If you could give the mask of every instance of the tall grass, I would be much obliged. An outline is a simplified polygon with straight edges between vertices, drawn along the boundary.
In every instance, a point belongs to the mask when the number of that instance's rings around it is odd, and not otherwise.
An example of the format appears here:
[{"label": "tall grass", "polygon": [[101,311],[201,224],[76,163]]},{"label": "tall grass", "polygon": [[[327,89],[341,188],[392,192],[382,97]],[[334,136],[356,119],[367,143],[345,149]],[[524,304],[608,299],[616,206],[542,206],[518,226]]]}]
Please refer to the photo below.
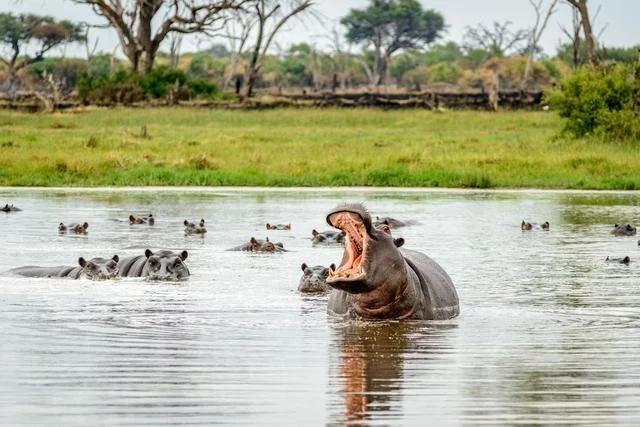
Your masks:
[{"label": "tall grass", "polygon": [[265,111],[239,111],[164,108],[160,109],[114,109],[43,115],[0,112],[0,185],[35,186],[167,185],[252,186],[412,186],[484,188],[513,187],[619,189],[640,189],[640,158],[637,144],[605,144],[583,139],[566,139],[560,136],[561,122],[554,114],[531,112],[458,112],[436,113],[420,110],[387,111],[363,109],[280,109]]}]

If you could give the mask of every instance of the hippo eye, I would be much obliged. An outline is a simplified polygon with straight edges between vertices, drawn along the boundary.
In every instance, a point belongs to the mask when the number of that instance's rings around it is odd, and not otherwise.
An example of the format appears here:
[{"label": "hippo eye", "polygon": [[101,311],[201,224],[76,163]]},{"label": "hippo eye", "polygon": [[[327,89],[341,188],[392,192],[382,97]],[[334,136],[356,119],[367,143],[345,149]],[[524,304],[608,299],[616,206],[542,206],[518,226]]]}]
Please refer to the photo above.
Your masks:
[{"label": "hippo eye", "polygon": [[325,239],[325,237],[321,235],[318,235],[317,238],[319,241],[324,241]]},{"label": "hippo eye", "polygon": [[325,268],[324,270],[323,268],[322,275],[323,276],[328,276],[329,274],[329,270]]},{"label": "hippo eye", "polygon": [[307,276],[311,275],[311,273],[310,268],[309,270],[308,268],[304,270],[304,275]]},{"label": "hippo eye", "polygon": [[181,264],[182,263],[180,259],[178,257],[174,262],[174,266],[177,267],[179,267]]},{"label": "hippo eye", "polygon": [[86,267],[89,269],[95,270],[96,269],[96,265],[90,262],[88,263],[87,263]]}]

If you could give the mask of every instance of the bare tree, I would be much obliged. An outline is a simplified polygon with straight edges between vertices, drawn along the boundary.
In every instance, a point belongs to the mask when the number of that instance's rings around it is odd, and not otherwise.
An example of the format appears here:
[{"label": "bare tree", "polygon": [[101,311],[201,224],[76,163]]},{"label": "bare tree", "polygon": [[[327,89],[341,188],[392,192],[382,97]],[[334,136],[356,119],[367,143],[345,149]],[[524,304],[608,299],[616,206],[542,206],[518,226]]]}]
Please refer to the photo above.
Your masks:
[{"label": "bare tree", "polygon": [[560,27],[569,40],[571,44],[572,50],[572,63],[574,68],[578,67],[580,60],[580,50],[582,41],[580,35],[582,24],[581,18],[579,13],[576,8],[571,7],[572,13],[572,25],[570,29],[562,25]]},{"label": "bare tree", "polygon": [[237,69],[240,62],[241,56],[245,51],[249,37],[256,21],[255,15],[239,11],[235,11],[232,16],[228,24],[225,28],[226,32],[226,36],[229,42],[230,58],[230,72],[225,77],[223,87],[227,89],[232,79],[236,79],[236,94],[239,95],[241,83],[240,78],[237,74]]},{"label": "bare tree", "polygon": [[503,56],[508,54],[513,51],[521,48],[524,41],[529,38],[529,30],[521,29],[513,31],[510,28],[513,22],[507,21],[503,23],[494,21],[491,27],[480,24],[474,27],[467,27],[463,42],[463,47],[467,50],[474,50],[478,49],[486,51],[490,56]]},{"label": "bare tree", "polygon": [[253,14],[255,18],[253,26],[255,29],[255,42],[252,47],[249,62],[245,70],[242,95],[250,98],[253,94],[253,88],[267,52],[275,36],[285,25],[290,19],[299,15],[311,8],[313,4],[313,0],[291,0],[284,9],[281,4],[276,3],[272,0],[258,0],[253,10],[249,12]]},{"label": "bare tree", "polygon": [[250,0],[74,0],[76,3],[90,5],[95,13],[105,18],[117,32],[123,52],[129,60],[134,71],[149,72],[153,66],[157,52],[161,44],[170,33],[179,33],[183,34],[212,32],[220,29],[225,21],[224,12],[230,9],[237,9]]},{"label": "bare tree", "polygon": [[589,63],[594,66],[597,66],[600,62],[597,50],[597,42],[593,32],[592,24],[587,5],[587,0],[565,0],[579,12],[581,18],[584,36],[586,44]]},{"label": "bare tree", "polygon": [[184,35],[181,33],[174,33],[170,38],[170,49],[169,54],[170,62],[170,66],[172,69],[176,69],[178,65],[180,56],[180,51],[182,43],[183,37]]},{"label": "bare tree", "polygon": [[529,0],[530,3],[535,11],[536,19],[534,25],[530,31],[530,39],[529,43],[527,61],[522,82],[522,88],[525,88],[529,80],[533,61],[533,58],[541,37],[548,23],[549,19],[554,12],[559,0],[552,0],[545,12],[543,13],[544,0]]}]

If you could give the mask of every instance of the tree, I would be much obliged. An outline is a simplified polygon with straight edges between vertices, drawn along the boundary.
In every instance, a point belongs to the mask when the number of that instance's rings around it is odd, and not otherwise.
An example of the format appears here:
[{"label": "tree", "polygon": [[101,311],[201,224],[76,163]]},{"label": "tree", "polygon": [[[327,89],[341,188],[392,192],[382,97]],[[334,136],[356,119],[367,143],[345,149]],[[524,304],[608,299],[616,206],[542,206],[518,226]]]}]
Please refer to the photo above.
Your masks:
[{"label": "tree", "polygon": [[348,15],[342,18],[341,23],[347,28],[346,39],[353,43],[365,43],[365,48],[373,46],[373,66],[371,70],[371,85],[381,85],[386,77],[390,57],[396,52],[402,49],[416,49],[437,39],[444,28],[444,19],[441,14],[433,10],[424,10],[417,0],[372,0],[370,6],[363,10],[352,9]]},{"label": "tree", "polygon": [[[572,7],[572,25],[571,29],[568,29],[564,26],[560,26],[561,29],[569,39],[571,47],[572,67],[577,68],[580,63],[581,41],[580,34],[582,23],[580,15],[577,9]],[[561,46],[559,51],[563,51],[563,46]],[[559,52],[559,55],[561,55],[565,52]]]},{"label": "tree", "polygon": [[[9,55],[0,59],[7,67],[8,75],[8,85],[11,90],[16,86],[16,73],[27,66],[44,60],[46,53],[52,49],[65,43],[84,40],[82,27],[66,20],[57,21],[50,17],[44,17],[28,14],[15,15],[8,13],[0,13],[0,44],[8,47]],[[33,55],[27,55],[27,47],[36,44],[36,49]]]},{"label": "tree", "polygon": [[250,55],[249,62],[245,70],[242,94],[245,98],[253,96],[253,89],[268,50],[275,36],[285,25],[290,19],[299,15],[311,8],[313,4],[313,0],[291,0],[284,8],[281,4],[271,0],[258,0],[254,8],[248,12],[254,17],[250,22],[251,27],[254,31],[255,40],[253,45],[250,49]]},{"label": "tree", "polygon": [[487,27],[483,24],[479,24],[475,27],[467,27],[466,32],[463,38],[463,48],[468,52],[477,50],[481,50],[485,52],[485,60],[489,57],[501,57],[509,54],[522,48],[522,44],[529,36],[529,31],[524,29],[512,31],[510,28],[512,24],[509,20],[503,23],[494,21],[491,27]]},{"label": "tree", "polygon": [[590,64],[594,66],[598,65],[600,61],[597,50],[597,43],[593,31],[591,20],[589,14],[587,3],[587,0],[565,0],[579,12],[581,18],[584,36],[586,42],[588,59]]},{"label": "tree", "polygon": [[208,33],[220,28],[225,21],[224,12],[230,9],[237,9],[250,0],[74,0],[76,3],[90,5],[95,13],[105,18],[117,32],[123,52],[130,62],[132,69],[137,72],[148,72],[152,69],[159,47],[168,35],[172,33],[186,34],[195,33]]},{"label": "tree", "polygon": [[534,25],[530,32],[530,39],[528,49],[527,61],[521,87],[524,88],[527,84],[530,77],[533,60],[534,55],[538,46],[541,37],[548,23],[549,19],[554,12],[558,2],[558,0],[552,0],[544,13],[543,10],[544,0],[538,0],[537,2],[533,0],[528,0],[534,9],[536,17]]}]

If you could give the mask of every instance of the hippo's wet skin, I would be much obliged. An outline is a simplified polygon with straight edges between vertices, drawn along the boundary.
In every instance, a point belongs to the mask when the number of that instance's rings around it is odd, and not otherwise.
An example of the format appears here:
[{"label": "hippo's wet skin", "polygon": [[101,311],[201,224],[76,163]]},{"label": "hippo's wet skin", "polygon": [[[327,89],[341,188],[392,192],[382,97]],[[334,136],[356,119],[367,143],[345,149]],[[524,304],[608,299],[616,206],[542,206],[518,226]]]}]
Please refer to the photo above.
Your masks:
[{"label": "hippo's wet skin", "polygon": [[105,280],[117,278],[119,277],[118,263],[119,259],[118,255],[115,255],[111,258],[103,258],[99,257],[93,258],[87,261],[81,256],[78,261],[78,266],[68,266],[48,267],[28,266],[16,268],[9,271],[9,273],[26,277],[36,277],[41,278],[46,277],[50,278],[54,277],[75,279],[84,278],[91,280]]},{"label": "hippo's wet skin", "polygon": [[403,241],[394,241],[386,224],[374,228],[369,214],[361,204],[346,204],[336,208],[328,214],[327,220],[329,224],[346,232],[347,236],[345,249],[342,261],[338,269],[330,272],[326,282],[335,289],[330,296],[328,307],[330,313],[348,318],[381,319],[408,319],[441,320],[453,318],[459,314],[459,305],[457,292],[447,273],[434,261],[422,253],[397,248]]},{"label": "hippo's wet skin", "polygon": [[291,230],[291,224],[273,224],[267,223],[266,225],[266,229],[269,230]]},{"label": "hippo's wet skin", "polygon": [[374,223],[374,226],[384,225],[388,225],[391,229],[395,229],[407,226],[409,224],[405,222],[397,220],[397,219],[389,217],[380,217],[376,216],[376,219]]},{"label": "hippo's wet skin", "polygon": [[631,236],[636,235],[637,230],[636,227],[629,225],[631,224],[621,225],[616,224],[615,223],[614,228],[611,232],[611,234],[618,236]]},{"label": "hippo's wet skin", "polygon": [[286,252],[283,246],[283,243],[278,242],[276,243],[271,243],[267,237],[265,240],[257,239],[251,237],[250,241],[244,244],[228,249],[231,251],[238,251],[261,252],[267,253],[280,252]]},{"label": "hippo's wet skin", "polygon": [[335,271],[336,267],[335,264],[331,264],[329,268],[319,265],[311,267],[304,263],[301,266],[303,274],[299,282],[298,291],[302,293],[324,293],[328,292],[332,289],[327,285],[326,280],[330,271]]},{"label": "hippo's wet skin", "polygon": [[155,221],[155,220],[152,214],[150,214],[146,216],[138,216],[130,215],[129,218],[129,223],[132,225],[139,224],[143,224],[154,225]]},{"label": "hippo's wet skin", "polygon": [[124,258],[117,264],[122,277],[144,277],[150,280],[174,281],[186,279],[190,276],[189,270],[184,263],[188,256],[187,251],[183,251],[179,254],[169,250],[160,250],[154,253],[147,248],[144,255]]},{"label": "hippo's wet skin", "polygon": [[548,221],[545,222],[541,224],[531,223],[527,222],[523,220],[521,224],[521,229],[524,231],[528,231],[532,230],[537,229],[545,231],[549,231],[550,227],[550,225]]},{"label": "hippo's wet skin", "polygon": [[345,238],[346,233],[341,231],[332,231],[334,230],[319,232],[314,229],[312,232],[312,245],[327,245],[344,244]]},{"label": "hippo's wet skin", "polygon": [[191,222],[185,219],[183,223],[185,227],[185,234],[190,235],[200,234],[204,234],[208,232],[205,226],[205,220],[201,219],[199,223],[195,222]]},{"label": "hippo's wet skin", "polygon": [[83,234],[87,234],[87,230],[90,225],[86,222],[82,223],[70,223],[65,225],[64,223],[60,223],[57,230],[61,233],[67,233]]},{"label": "hippo's wet skin", "polygon": [[14,212],[18,212],[23,210],[19,208],[14,206],[14,205],[5,204],[4,206],[0,207],[0,211],[7,213]]}]

